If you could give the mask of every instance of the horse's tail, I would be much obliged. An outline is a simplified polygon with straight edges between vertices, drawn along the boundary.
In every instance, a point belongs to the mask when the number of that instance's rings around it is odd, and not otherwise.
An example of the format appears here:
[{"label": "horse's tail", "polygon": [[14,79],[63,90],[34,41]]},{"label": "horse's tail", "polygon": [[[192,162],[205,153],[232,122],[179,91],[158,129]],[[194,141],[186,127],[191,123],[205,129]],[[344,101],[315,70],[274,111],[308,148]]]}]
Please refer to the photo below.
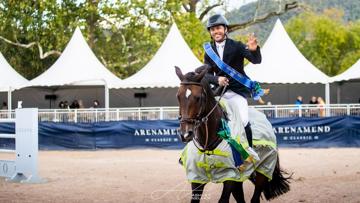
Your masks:
[{"label": "horse's tail", "polygon": [[269,200],[273,199],[283,194],[284,194],[290,190],[290,180],[292,179],[292,175],[280,168],[279,158],[279,154],[277,157],[277,162],[274,171],[273,176],[271,181],[267,182],[267,183],[264,188],[263,192],[266,199]]}]

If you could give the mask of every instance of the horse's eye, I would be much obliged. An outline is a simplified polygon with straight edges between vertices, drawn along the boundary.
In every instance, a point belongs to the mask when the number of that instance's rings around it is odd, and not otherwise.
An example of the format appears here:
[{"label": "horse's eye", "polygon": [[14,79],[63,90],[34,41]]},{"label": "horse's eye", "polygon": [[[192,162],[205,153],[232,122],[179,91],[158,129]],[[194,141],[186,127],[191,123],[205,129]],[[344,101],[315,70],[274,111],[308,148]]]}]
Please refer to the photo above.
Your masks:
[{"label": "horse's eye", "polygon": [[196,96],[194,98],[196,102],[199,102],[200,101],[200,97]]}]

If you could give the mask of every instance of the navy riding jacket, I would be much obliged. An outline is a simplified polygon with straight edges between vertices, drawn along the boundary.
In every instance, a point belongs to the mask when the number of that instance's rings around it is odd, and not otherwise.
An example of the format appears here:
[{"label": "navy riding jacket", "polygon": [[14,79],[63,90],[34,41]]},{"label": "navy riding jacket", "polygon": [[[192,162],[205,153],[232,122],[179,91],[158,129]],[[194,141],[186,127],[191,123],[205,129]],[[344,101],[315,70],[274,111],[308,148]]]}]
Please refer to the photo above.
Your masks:
[{"label": "navy riding jacket", "polygon": [[[243,75],[248,77],[244,70],[244,58],[248,59],[251,63],[256,64],[261,63],[261,56],[260,49],[259,45],[255,51],[251,51],[246,48],[246,45],[241,42],[235,41],[231,39],[227,38],[225,44],[223,55],[223,62],[224,62]],[[209,82],[217,86],[218,84],[218,76],[226,76],[229,80],[229,84],[227,88],[238,94],[243,96],[246,98],[251,97],[251,93],[248,88],[247,88],[227,74],[220,69],[212,60],[205,52],[204,63],[211,67],[205,77],[209,80]],[[216,48],[215,42],[212,42],[211,45],[216,54],[219,55]]]}]

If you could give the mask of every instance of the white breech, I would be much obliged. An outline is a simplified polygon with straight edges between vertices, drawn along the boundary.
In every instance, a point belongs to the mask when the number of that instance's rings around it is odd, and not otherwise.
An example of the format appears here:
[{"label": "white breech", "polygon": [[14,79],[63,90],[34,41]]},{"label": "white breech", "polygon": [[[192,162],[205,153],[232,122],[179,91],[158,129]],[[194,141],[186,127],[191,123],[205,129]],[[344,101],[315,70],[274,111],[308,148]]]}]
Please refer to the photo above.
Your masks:
[{"label": "white breech", "polygon": [[240,119],[242,124],[244,127],[248,124],[249,120],[249,116],[248,105],[247,99],[240,95],[230,90],[227,90],[223,97],[227,102],[233,113],[234,112],[239,112],[240,114],[240,118],[229,118],[231,119],[235,119],[235,121],[240,121],[237,119]]}]

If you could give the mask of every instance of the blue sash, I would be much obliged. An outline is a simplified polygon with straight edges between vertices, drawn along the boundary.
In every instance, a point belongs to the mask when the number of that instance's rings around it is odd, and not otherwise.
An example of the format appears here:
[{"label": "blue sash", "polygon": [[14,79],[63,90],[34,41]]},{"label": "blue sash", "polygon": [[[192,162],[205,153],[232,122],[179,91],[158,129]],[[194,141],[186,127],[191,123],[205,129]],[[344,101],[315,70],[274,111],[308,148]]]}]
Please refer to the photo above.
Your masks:
[{"label": "blue sash", "polygon": [[254,100],[259,100],[262,95],[263,97],[264,93],[264,92],[259,83],[255,81],[250,80],[250,79],[238,72],[230,66],[223,62],[219,57],[214,51],[211,46],[212,45],[208,42],[203,46],[207,55],[208,55],[219,68],[231,77],[249,89]]}]

